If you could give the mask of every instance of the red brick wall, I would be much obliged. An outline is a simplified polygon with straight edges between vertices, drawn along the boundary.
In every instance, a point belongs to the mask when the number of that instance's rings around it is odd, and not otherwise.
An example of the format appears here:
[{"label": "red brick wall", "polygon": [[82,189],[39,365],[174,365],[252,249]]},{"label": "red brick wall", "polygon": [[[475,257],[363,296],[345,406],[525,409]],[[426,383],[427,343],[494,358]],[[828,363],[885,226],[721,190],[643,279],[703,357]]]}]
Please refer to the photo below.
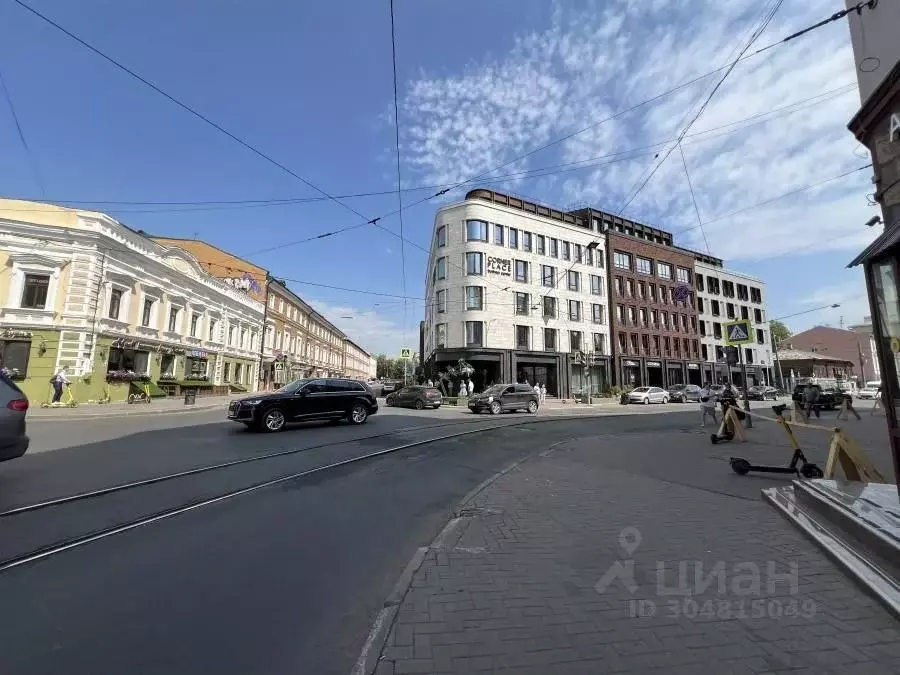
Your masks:
[{"label": "red brick wall", "polygon": [[[618,356],[641,356],[663,358],[700,360],[700,351],[695,298],[693,291],[687,303],[669,301],[665,303],[660,301],[660,290],[664,288],[667,294],[680,282],[658,278],[655,274],[651,276],[637,273],[635,258],[638,256],[669,263],[674,277],[676,267],[684,267],[691,271],[691,286],[693,290],[693,275],[694,257],[678,250],[631,237],[608,232],[607,252],[610,281],[610,322],[614,353]],[[646,309],[649,325],[651,308],[659,313],[666,312],[670,315],[670,329],[647,327],[640,325],[640,308]],[[649,301],[646,295],[642,298],[636,294],[639,281],[656,284],[657,298],[656,302]],[[617,306],[621,304],[626,307],[626,322],[629,307],[635,307],[637,325],[623,324],[619,320]],[[632,271],[615,268],[615,251],[629,253],[632,257]],[[626,352],[619,350],[619,333],[626,334]],[[624,295],[618,295],[616,291],[616,277],[622,277]],[[627,296],[627,279],[633,280],[636,295]],[[631,350],[631,334],[638,335],[638,353]],[[678,316],[679,330],[672,330],[672,315]],[[660,336],[660,352],[655,351],[653,336]],[[687,315],[687,333],[681,327],[681,315]],[[665,353],[665,337],[670,339],[670,354]],[[649,349],[644,352],[642,336],[647,336]],[[683,349],[683,339],[688,339],[688,352]],[[679,341],[681,349],[674,350],[675,338]]]}]

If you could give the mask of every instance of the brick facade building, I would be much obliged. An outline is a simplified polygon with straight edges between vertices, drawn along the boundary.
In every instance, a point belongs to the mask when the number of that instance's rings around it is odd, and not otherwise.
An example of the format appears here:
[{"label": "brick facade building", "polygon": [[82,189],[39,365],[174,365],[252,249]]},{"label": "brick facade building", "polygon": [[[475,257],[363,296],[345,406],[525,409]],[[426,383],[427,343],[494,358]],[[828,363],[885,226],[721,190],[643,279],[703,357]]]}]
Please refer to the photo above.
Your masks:
[{"label": "brick facade building", "polygon": [[[873,351],[873,342],[868,334],[862,331],[840,329],[827,326],[816,326],[808,330],[792,335],[783,345],[789,349],[802,350],[839,361],[852,363],[854,372],[862,380],[858,384],[862,385],[867,380],[878,379],[878,371],[873,365],[877,358]],[[784,356],[779,357],[784,362]]]}]

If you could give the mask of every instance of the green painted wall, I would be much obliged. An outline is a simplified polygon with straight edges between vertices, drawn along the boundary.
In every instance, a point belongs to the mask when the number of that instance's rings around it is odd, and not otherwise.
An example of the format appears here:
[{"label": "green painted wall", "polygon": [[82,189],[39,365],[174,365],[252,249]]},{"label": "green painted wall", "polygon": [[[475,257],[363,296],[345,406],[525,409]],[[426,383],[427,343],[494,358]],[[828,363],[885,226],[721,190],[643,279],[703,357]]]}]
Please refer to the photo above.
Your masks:
[{"label": "green painted wall", "polygon": [[32,330],[31,349],[30,347],[28,366],[25,379],[16,383],[23,390],[32,404],[36,404],[49,399],[50,395],[50,378],[54,375],[54,371],[59,344],[59,331],[51,330]]}]

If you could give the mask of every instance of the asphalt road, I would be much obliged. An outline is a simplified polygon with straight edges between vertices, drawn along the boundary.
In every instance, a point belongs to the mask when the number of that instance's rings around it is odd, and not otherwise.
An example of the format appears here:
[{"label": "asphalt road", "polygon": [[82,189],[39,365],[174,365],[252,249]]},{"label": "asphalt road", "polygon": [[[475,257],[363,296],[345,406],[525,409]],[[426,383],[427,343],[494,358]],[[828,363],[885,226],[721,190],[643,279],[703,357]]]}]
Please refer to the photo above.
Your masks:
[{"label": "asphalt road", "polygon": [[[349,673],[372,621],[415,548],[429,543],[446,521],[457,501],[477,484],[511,462],[564,440],[596,450],[610,468],[748,499],[758,499],[759,489],[787,478],[733,475],[726,463],[739,445],[710,445],[707,430],[698,429],[697,409],[674,407],[660,414],[630,414],[542,423],[527,416],[473,418],[474,426],[521,422],[526,424],[434,443],[312,475],[178,516],[0,573],[0,594],[8,619],[0,636],[3,673],[84,675],[109,672],[242,674]],[[262,479],[409,442],[472,428],[468,421],[392,410],[361,427],[311,425],[281,434],[257,435],[197,413],[198,424],[185,426],[180,418],[124,436],[37,454],[0,466],[0,496],[7,507],[156,474],[279,450],[343,442],[237,468],[135,490],[95,503],[81,503],[28,515],[28,520],[0,522],[1,559],[71,533],[176,504],[196,495],[210,495]],[[747,444],[739,452],[777,463],[787,462],[788,450]],[[865,420],[866,427],[884,426],[883,418]],[[813,459],[824,461],[822,448],[809,449]],[[91,420],[89,433],[105,433]],[[393,430],[396,435],[364,438]],[[69,425],[70,438],[81,423]],[[772,430],[758,430],[760,440]],[[884,467],[881,452],[874,459]]]}]

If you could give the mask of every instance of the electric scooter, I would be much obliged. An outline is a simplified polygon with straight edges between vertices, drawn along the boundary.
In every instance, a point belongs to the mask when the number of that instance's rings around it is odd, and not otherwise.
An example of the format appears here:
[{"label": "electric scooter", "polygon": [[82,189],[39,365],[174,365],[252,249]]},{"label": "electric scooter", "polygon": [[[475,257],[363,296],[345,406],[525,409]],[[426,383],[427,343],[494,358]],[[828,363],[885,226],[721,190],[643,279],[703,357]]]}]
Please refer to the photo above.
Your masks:
[{"label": "electric scooter", "polygon": [[806,478],[824,478],[824,472],[815,464],[808,461],[796,440],[789,424],[784,423],[783,412],[787,407],[786,403],[776,406],[772,406],[772,410],[780,420],[780,422],[787,432],[789,439],[794,450],[790,463],[785,467],[762,465],[754,465],[744,458],[733,457],[729,459],[732,470],[739,475],[745,475],[750,472],[789,474],[801,475]]}]

